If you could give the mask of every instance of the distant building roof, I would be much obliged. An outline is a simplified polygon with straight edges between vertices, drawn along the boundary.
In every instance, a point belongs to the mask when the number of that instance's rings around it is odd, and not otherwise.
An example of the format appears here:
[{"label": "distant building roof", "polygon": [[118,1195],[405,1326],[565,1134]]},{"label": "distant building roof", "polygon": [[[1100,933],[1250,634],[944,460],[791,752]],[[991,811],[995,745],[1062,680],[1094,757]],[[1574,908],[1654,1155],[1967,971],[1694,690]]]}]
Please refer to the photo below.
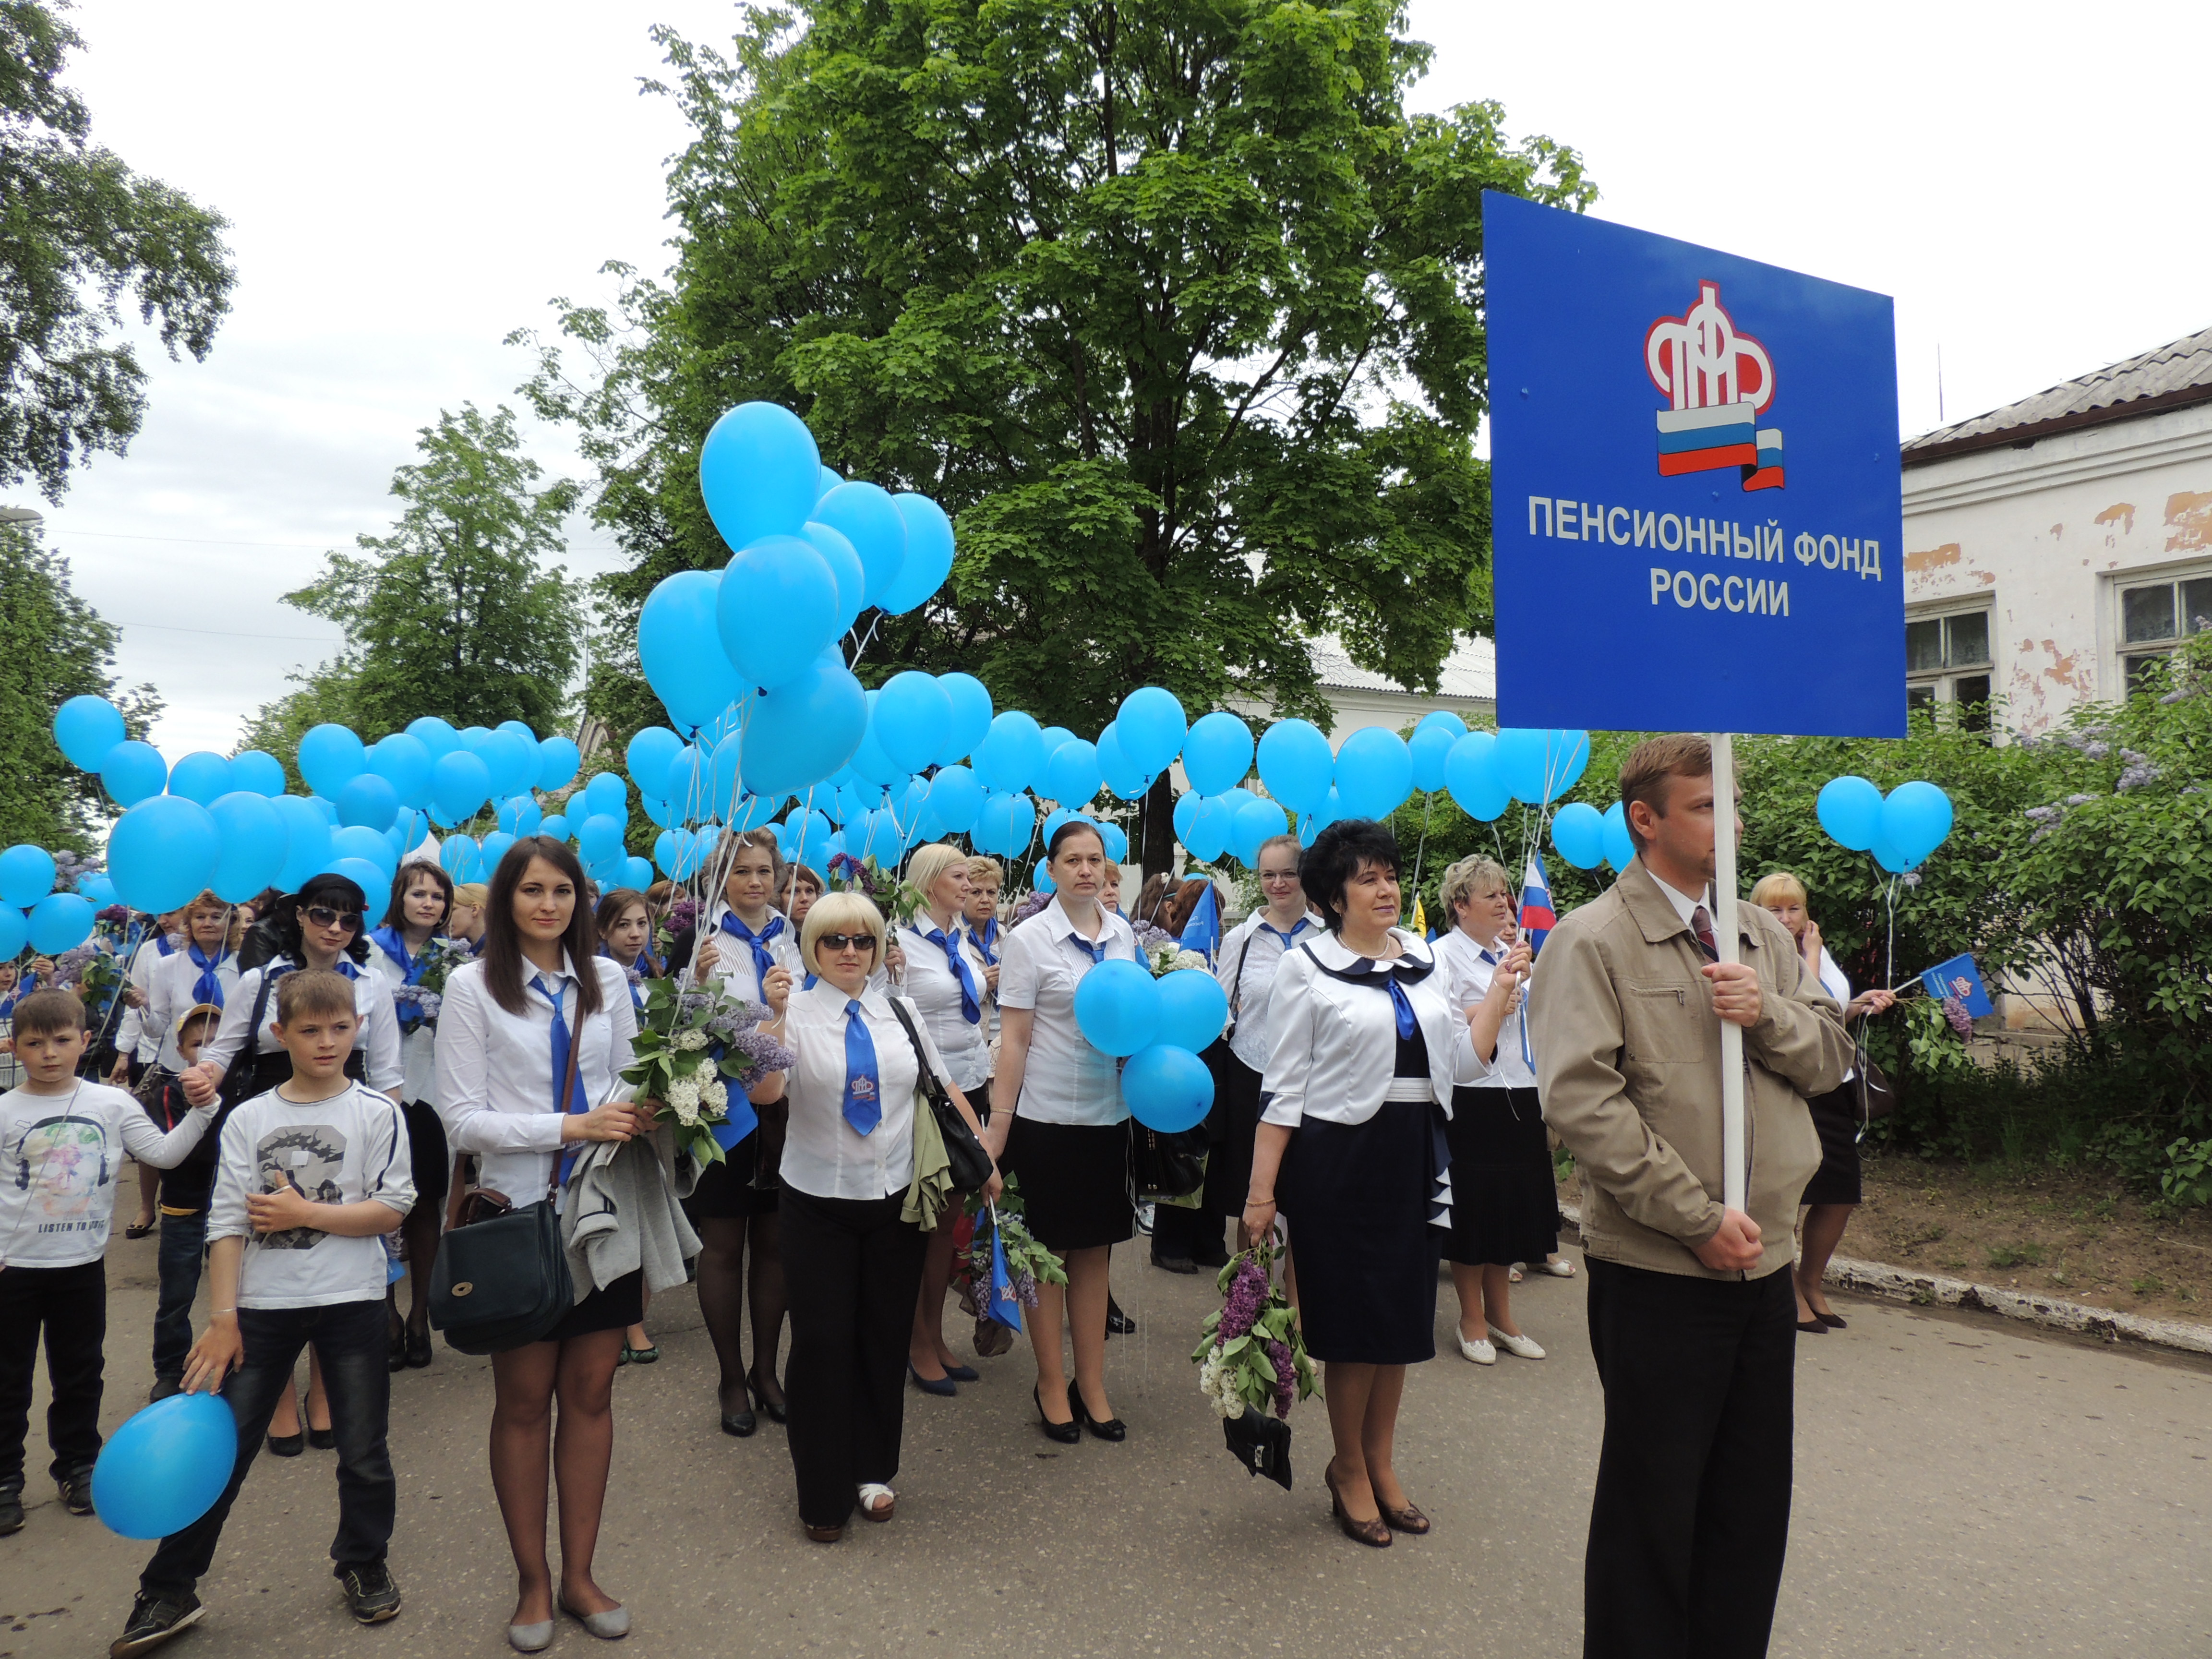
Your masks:
[{"label": "distant building roof", "polygon": [[[1437,696],[1444,697],[1495,700],[1495,645],[1492,639],[1479,637],[1459,640],[1440,668]],[[1410,697],[1418,695],[1382,674],[1358,667],[1352,661],[1337,636],[1323,634],[1310,640],[1310,654],[1322,689],[1395,694]]]},{"label": "distant building roof", "polygon": [[1902,445],[1902,463],[1908,467],[1976,450],[2028,444],[2062,431],[2130,418],[2202,401],[2212,401],[2212,327],[1973,418],[1929,432]]}]

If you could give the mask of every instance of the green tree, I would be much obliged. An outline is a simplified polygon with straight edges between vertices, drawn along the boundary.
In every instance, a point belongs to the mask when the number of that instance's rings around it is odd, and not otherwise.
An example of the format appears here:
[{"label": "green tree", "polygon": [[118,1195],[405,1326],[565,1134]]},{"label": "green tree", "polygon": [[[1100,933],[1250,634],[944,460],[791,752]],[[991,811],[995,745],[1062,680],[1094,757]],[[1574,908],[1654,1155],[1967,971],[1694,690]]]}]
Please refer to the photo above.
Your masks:
[{"label": "green tree", "polygon": [[538,489],[542,469],[521,453],[514,413],[503,406],[489,417],[467,404],[420,431],[421,461],[396,471],[392,492],[407,504],[389,536],[357,538],[361,554],[332,553],[317,580],[283,597],[289,605],[341,625],[347,639],[339,658],[297,679],[301,688],[258,711],[240,746],[265,748],[291,761],[301,732],[325,720],[350,726],[370,741],[428,714],[465,726],[519,719],[544,732],[562,722],[584,639],[577,594],[562,568],[540,563],[563,550],[562,521],[578,502],[577,486],[561,479]]},{"label": "green tree", "polygon": [[135,175],[116,155],[91,143],[89,114],[78,96],[58,83],[64,58],[83,41],[60,17],[68,0],[0,0],[0,486],[32,479],[50,500],[59,500],[70,467],[97,450],[121,453],[144,418],[146,376],[133,345],[120,337],[126,296],[173,359],[180,348],[204,361],[236,276],[221,236],[227,221],[163,183]]},{"label": "green tree", "polygon": [[[769,398],[799,410],[840,471],[933,495],[957,515],[960,548],[949,589],[908,617],[879,619],[866,677],[910,665],[977,672],[1002,702],[1090,732],[1138,684],[1166,684],[1195,712],[1245,697],[1287,714],[1322,711],[1305,637],[1334,629],[1358,662],[1428,689],[1456,635],[1488,621],[1489,489],[1473,442],[1486,404],[1480,193],[1492,188],[1579,207],[1593,198],[1574,154],[1544,138],[1509,144],[1496,104],[1409,115],[1403,95],[1429,60],[1395,1],[811,0],[787,11],[752,6],[729,58],[663,32],[677,103],[696,133],[669,178],[678,261],[665,283],[635,276],[614,311],[562,305],[562,331],[592,362],[574,376],[551,345],[530,389],[543,413],[575,422],[601,474],[597,511],[636,560],[601,590],[617,639],[652,586],[673,570],[726,562],[696,486],[698,447],[715,416],[742,399]],[[627,663],[610,660],[591,697],[617,731],[659,716]],[[1161,863],[1169,838],[1152,835],[1146,865]],[[1164,787],[1146,811],[1164,830]]]},{"label": "green tree", "polygon": [[0,681],[0,844],[33,843],[49,848],[89,849],[94,820],[110,810],[97,777],[81,771],[62,756],[52,736],[52,720],[62,702],[82,694],[111,697],[123,709],[130,736],[142,738],[163,707],[150,685],[119,694],[111,669],[120,631],[71,591],[68,565],[18,524],[0,524],[0,659],[10,666]]}]

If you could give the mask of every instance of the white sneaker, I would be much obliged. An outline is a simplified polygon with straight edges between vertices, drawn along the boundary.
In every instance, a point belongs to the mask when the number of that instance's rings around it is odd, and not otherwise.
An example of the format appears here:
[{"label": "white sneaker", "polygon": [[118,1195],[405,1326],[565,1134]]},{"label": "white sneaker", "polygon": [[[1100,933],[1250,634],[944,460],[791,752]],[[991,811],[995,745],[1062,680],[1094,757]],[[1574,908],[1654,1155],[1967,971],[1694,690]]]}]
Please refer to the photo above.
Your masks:
[{"label": "white sneaker", "polygon": [[1489,1334],[1497,1345],[1520,1358],[1531,1360],[1540,1360],[1547,1358],[1545,1349],[1527,1335],[1510,1335],[1493,1327],[1489,1327]]},{"label": "white sneaker", "polygon": [[1462,1336],[1459,1340],[1460,1350],[1468,1360],[1480,1365],[1494,1365],[1497,1362],[1497,1351],[1490,1340],[1480,1339],[1471,1340]]}]

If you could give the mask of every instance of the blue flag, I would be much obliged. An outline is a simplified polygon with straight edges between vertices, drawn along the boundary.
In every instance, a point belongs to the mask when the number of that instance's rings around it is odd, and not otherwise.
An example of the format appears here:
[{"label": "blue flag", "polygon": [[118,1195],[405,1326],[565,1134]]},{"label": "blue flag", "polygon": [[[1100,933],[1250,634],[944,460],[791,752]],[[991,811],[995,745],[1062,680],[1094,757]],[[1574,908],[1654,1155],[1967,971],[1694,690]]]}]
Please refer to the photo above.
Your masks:
[{"label": "blue flag", "polygon": [[1211,963],[1219,945],[1221,933],[1217,888],[1209,880],[1178,941],[1182,948],[1200,952]]},{"label": "blue flag", "polygon": [[1955,997],[1962,1003],[1969,1017],[1978,1018],[1990,1016],[1995,1011],[1972,955],[1962,954],[1923,972],[1921,979],[1929,994],[1938,1000]]},{"label": "blue flag", "polygon": [[985,1317],[1018,1332],[1022,1329],[1020,1302],[1012,1288],[994,1209],[990,1212],[992,1230],[991,1279],[988,1297],[984,1306]]},{"label": "blue flag", "polygon": [[758,1118],[744,1090],[732,1080],[725,1079],[726,1097],[725,1109],[726,1121],[711,1127],[711,1136],[726,1154],[757,1128]]}]

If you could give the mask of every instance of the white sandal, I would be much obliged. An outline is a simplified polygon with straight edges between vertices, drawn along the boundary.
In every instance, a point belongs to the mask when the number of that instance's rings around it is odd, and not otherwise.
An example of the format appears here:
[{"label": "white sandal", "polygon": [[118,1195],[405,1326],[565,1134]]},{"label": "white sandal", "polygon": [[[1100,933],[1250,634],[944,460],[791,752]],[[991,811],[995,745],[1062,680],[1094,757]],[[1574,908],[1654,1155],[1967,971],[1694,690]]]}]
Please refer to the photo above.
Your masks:
[{"label": "white sandal", "polygon": [[862,1483],[858,1489],[860,1511],[864,1518],[875,1522],[886,1522],[892,1518],[895,1507],[895,1495],[891,1488],[880,1483]]},{"label": "white sandal", "polygon": [[1498,1346],[1517,1357],[1530,1360],[1541,1360],[1547,1357],[1545,1349],[1526,1334],[1512,1335],[1503,1332],[1493,1325],[1488,1328],[1490,1338]]},{"label": "white sandal", "polygon": [[1547,1260],[1540,1265],[1540,1270],[1550,1276],[1564,1279],[1575,1278],[1577,1271],[1576,1264],[1563,1258]]}]

